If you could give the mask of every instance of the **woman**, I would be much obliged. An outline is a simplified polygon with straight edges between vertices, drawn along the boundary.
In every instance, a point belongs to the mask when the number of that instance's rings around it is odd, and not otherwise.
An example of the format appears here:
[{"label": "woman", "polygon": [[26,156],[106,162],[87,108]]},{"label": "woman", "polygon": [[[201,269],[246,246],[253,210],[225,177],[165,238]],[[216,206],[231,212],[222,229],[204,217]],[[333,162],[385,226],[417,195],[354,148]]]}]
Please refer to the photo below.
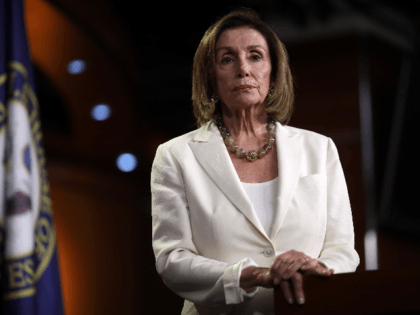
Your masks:
[{"label": "woman", "polygon": [[333,273],[354,272],[359,263],[359,257],[354,248],[354,232],[350,204],[345,180],[336,147],[330,138],[310,131],[286,126],[291,116],[293,101],[293,86],[285,48],[275,34],[253,11],[244,9],[235,11],[225,16],[207,30],[195,54],[193,74],[193,107],[199,129],[168,141],[158,147],[152,169],[151,180],[153,231],[152,239],[157,271],[167,286],[185,300],[182,314],[274,314],[273,287],[279,285],[289,303],[305,303],[301,277],[312,275],[329,277]]}]

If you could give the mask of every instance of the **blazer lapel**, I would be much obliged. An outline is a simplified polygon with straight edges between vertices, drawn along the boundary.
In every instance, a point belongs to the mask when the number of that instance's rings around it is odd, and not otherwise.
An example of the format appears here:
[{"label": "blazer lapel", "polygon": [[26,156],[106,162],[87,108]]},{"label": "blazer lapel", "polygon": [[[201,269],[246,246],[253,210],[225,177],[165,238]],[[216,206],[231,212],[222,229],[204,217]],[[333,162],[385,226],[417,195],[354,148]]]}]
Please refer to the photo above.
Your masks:
[{"label": "blazer lapel", "polygon": [[217,127],[212,123],[209,122],[199,130],[193,140],[189,145],[200,164],[220,189],[226,196],[268,240],[272,240],[278,232],[285,217],[291,199],[299,177],[301,158],[301,151],[300,138],[295,132],[290,132],[277,122],[276,125],[276,146],[278,159],[279,187],[279,192],[277,202],[277,209],[274,220],[270,237],[266,233],[257,216],[252,203],[248,197],[241,183],[222,138]]},{"label": "blazer lapel", "polygon": [[276,122],[276,145],[278,161],[278,174],[279,192],[277,200],[277,208],[271,232],[270,238],[274,239],[280,229],[289,208],[289,205],[296,187],[299,178],[302,158],[302,149],[301,136],[295,132],[287,129],[278,122]]},{"label": "blazer lapel", "polygon": [[247,218],[266,238],[268,238],[253,208],[252,203],[248,197],[241,183],[222,138],[217,127],[212,123],[209,122],[199,130],[194,139],[189,145],[198,161],[210,177],[227,197]]}]

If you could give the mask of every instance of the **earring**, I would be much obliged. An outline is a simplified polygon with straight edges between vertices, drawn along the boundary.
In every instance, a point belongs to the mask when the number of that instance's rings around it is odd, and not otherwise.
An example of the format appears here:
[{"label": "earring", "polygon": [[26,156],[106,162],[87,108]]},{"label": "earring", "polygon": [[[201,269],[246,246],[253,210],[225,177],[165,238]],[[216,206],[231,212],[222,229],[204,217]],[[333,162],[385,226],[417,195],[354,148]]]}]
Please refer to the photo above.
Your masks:
[{"label": "earring", "polygon": [[271,86],[269,90],[269,92],[267,96],[270,97],[271,97],[274,90],[274,87]]},{"label": "earring", "polygon": [[215,103],[219,101],[219,100],[215,94],[213,94],[211,98],[211,101]]}]

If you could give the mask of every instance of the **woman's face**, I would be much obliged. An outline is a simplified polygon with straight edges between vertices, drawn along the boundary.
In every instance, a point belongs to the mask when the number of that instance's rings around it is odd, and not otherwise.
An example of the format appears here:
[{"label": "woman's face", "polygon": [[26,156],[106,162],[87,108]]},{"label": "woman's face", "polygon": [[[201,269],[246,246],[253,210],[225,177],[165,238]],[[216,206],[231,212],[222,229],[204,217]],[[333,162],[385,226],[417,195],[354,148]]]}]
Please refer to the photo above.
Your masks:
[{"label": "woman's face", "polygon": [[242,27],[234,29],[228,29],[221,34],[216,44],[216,69],[217,95],[223,104],[224,104],[230,109],[244,109],[262,104],[266,98],[270,87],[271,61],[267,42],[262,34],[256,30],[248,27]]}]

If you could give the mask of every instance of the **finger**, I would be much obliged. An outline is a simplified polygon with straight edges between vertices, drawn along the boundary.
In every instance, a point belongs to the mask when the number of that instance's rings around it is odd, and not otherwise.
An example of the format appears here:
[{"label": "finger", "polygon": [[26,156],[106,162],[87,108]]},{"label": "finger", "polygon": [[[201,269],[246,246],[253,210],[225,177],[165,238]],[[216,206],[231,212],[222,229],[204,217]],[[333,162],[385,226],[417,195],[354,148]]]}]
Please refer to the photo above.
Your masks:
[{"label": "finger", "polygon": [[283,256],[277,256],[276,259],[273,264],[270,270],[271,275],[273,276],[277,273],[276,272],[280,266],[280,265],[284,263],[284,259]]},{"label": "finger", "polygon": [[299,252],[296,251],[292,249],[282,254],[277,256],[272,266],[270,271],[273,276],[274,276],[279,267],[284,263],[292,261],[294,261],[294,259],[293,259]]},{"label": "finger", "polygon": [[313,265],[314,261],[315,260],[311,258],[307,256],[306,255],[305,262],[300,268],[300,270],[304,276],[308,275],[308,271],[310,270],[312,265]]},{"label": "finger", "polygon": [[[276,257],[276,259],[271,268],[270,273],[274,279],[274,283],[277,284],[283,279],[287,279],[291,277],[300,267],[304,261],[310,259],[303,252],[299,252],[294,250],[291,250]],[[283,276],[286,275],[286,278]]]},{"label": "finger", "polygon": [[280,265],[276,272],[276,274],[275,278],[278,278],[280,280],[284,280],[284,275],[286,275],[289,267],[290,266],[295,262],[292,261],[285,261],[284,263]]},{"label": "finger", "polygon": [[317,260],[312,258],[310,259],[309,259],[302,265],[300,269],[303,271],[307,271],[314,270],[319,264]]},{"label": "finger", "polygon": [[281,265],[284,264],[284,260],[282,259],[277,259],[273,264],[270,270],[270,276],[274,279],[274,283],[275,285],[279,284],[281,278],[279,277],[279,273],[278,271]]},{"label": "finger", "polygon": [[304,277],[316,274],[314,271],[315,266],[310,265],[312,264],[307,263],[302,266],[299,271]]},{"label": "finger", "polygon": [[325,268],[321,266],[319,266],[318,269],[319,274],[323,276],[327,276],[327,277],[331,275],[332,273],[332,269]]},{"label": "finger", "polygon": [[284,276],[283,274],[283,279],[288,279],[292,276],[306,263],[306,259],[304,257],[300,257],[292,263],[285,271]]},{"label": "finger", "polygon": [[280,269],[279,273],[281,273],[283,277],[283,279],[288,279],[296,273],[302,266],[303,265],[309,261],[310,261],[310,257],[306,256],[303,252],[296,252],[295,250],[294,255],[294,261],[285,269],[287,270],[283,270],[283,268]]},{"label": "finger", "polygon": [[271,269],[271,273],[274,280],[275,284],[278,284],[281,280],[286,270],[292,263],[289,252],[285,254],[287,255],[284,254],[283,253],[281,257],[279,256],[280,259],[276,260]]},{"label": "finger", "polygon": [[297,263],[299,266],[296,270],[300,267],[301,263],[299,262],[303,262],[303,258],[302,253],[304,255],[303,253],[292,250],[287,253],[290,253],[289,257],[285,257],[283,265],[282,263],[277,270],[277,275],[282,279],[287,279],[291,277],[296,271],[294,270]]},{"label": "finger", "polygon": [[332,274],[331,270],[330,270],[319,265],[315,268],[315,272],[314,275],[318,275],[324,277],[328,277]]},{"label": "finger", "polygon": [[315,262],[313,261],[318,261],[315,259],[311,258],[307,256],[306,255],[305,261],[301,267],[299,267],[303,270],[308,269],[308,265],[309,266]]},{"label": "finger", "polygon": [[294,291],[295,296],[298,304],[304,304],[305,300],[305,298],[303,290],[303,278],[301,274],[299,273],[297,273],[290,279],[293,285]]},{"label": "finger", "polygon": [[279,285],[283,292],[284,296],[286,300],[289,304],[293,304],[294,300],[293,301],[293,297],[291,289],[291,285],[289,281],[285,280],[282,280]]},{"label": "finger", "polygon": [[305,276],[310,275],[326,276],[330,276],[331,275],[331,271],[327,268],[325,268],[321,265],[319,263],[316,259],[311,259],[308,263],[303,266],[302,267],[301,269],[306,271],[304,274]]}]

